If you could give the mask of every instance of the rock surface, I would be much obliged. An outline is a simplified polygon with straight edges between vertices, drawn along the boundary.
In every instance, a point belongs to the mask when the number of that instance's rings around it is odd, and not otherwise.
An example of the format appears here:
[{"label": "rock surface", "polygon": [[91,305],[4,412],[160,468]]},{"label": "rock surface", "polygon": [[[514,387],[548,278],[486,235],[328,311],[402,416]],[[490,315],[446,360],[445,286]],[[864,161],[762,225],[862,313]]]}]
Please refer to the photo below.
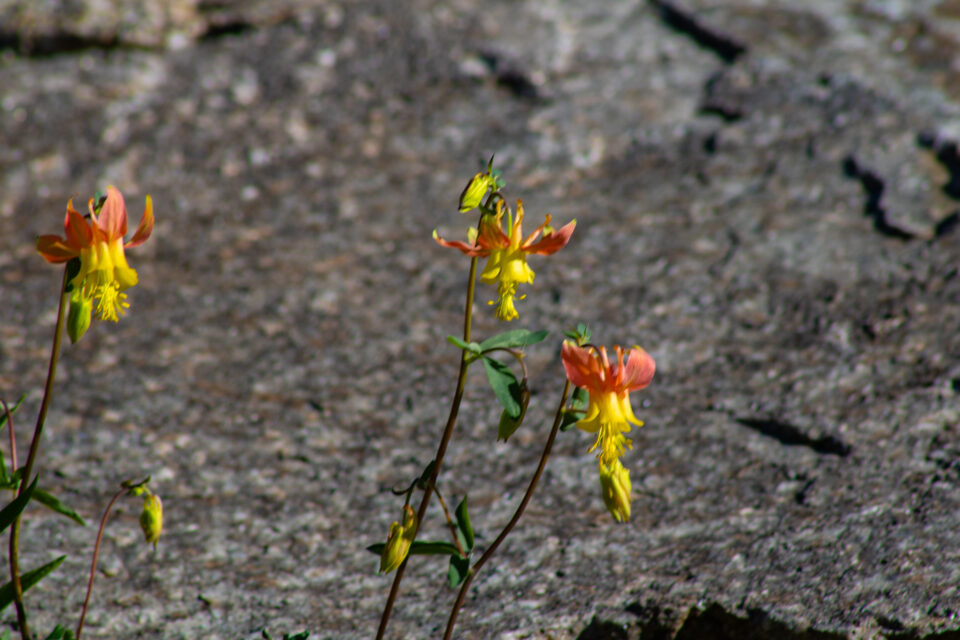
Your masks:
[{"label": "rock surface", "polygon": [[[86,638],[255,638],[309,629],[312,638],[372,638],[389,585],[363,546],[382,540],[400,505],[387,489],[411,479],[431,456],[445,417],[457,355],[443,337],[459,330],[466,265],[462,256],[433,245],[430,230],[461,234],[466,225],[453,206],[463,183],[492,152],[531,218],[579,219],[573,242],[559,255],[531,260],[538,278],[515,326],[559,330],[583,320],[602,343],[642,344],[657,358],[657,378],[633,402],[645,425],[626,457],[636,492],[631,523],[614,527],[602,504],[587,434],[562,433],[539,492],[517,530],[474,584],[457,628],[459,638],[948,638],[960,635],[960,68],[960,3],[953,0],[759,1],[669,0],[430,2],[423,0],[172,2],[0,2],[0,292],[0,392],[7,401],[28,393],[16,425],[23,448],[39,403],[59,275],[33,251],[34,235],[58,231],[65,200],[116,184],[137,221],[145,193],[155,199],[155,237],[129,254],[142,279],[120,324],[98,324],[64,352],[42,454],[45,483],[88,518],[84,529],[38,508],[29,513],[26,567],[69,552],[66,563],[26,598],[39,628],[76,620],[98,514],[119,481],[150,473],[166,507],[166,532],[156,552],[140,543],[135,502],[124,503],[108,530]],[[448,462],[460,471],[441,480],[447,497],[469,493],[481,550],[509,518],[534,466],[563,375],[554,339],[527,354],[534,388],[530,420],[508,445],[493,444],[497,415],[479,372],[472,376]],[[409,569],[389,633],[392,638],[439,637],[450,600],[443,561],[428,558]],[[474,317],[477,336],[499,330],[483,304]],[[441,533],[439,508],[427,526]]]}]

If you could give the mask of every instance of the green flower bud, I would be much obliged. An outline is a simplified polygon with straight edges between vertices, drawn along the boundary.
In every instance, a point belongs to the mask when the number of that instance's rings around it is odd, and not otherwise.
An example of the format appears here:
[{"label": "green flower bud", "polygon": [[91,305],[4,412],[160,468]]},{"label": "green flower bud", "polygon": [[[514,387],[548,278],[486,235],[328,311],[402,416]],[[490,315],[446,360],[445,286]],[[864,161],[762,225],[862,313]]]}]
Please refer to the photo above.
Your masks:
[{"label": "green flower bud", "polygon": [[408,503],[404,508],[403,525],[396,521],[391,524],[390,532],[381,555],[380,573],[389,573],[398,568],[406,558],[416,534],[417,515]]},{"label": "green flower bud", "polygon": [[471,180],[460,195],[459,204],[459,211],[462,213],[467,212],[479,206],[487,192],[491,187],[495,185],[494,181],[488,173],[477,173]]},{"label": "green flower bud", "polygon": [[81,287],[75,286],[70,295],[70,303],[67,322],[67,332],[72,343],[77,343],[90,326],[93,307],[93,298],[83,296]]},{"label": "green flower bud", "polygon": [[147,543],[152,543],[155,547],[162,531],[162,522],[163,518],[162,507],[162,503],[160,497],[154,494],[148,494],[144,496],[143,509],[140,518],[140,525]]},{"label": "green flower bud", "polygon": [[601,461],[599,465],[599,470],[603,499],[608,510],[617,522],[626,522],[630,516],[631,489],[632,489],[628,470],[624,468],[618,459],[614,459],[613,463],[608,466]]}]

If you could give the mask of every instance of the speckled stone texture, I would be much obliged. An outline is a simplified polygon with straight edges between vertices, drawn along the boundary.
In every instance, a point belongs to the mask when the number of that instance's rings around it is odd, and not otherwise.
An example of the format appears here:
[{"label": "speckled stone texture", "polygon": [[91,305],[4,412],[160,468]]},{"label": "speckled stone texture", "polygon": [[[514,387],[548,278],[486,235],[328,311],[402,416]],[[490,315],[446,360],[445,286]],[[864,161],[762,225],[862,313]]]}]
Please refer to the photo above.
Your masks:
[{"label": "speckled stone texture", "polygon": [[[432,456],[452,392],[457,353],[443,338],[459,331],[467,261],[429,239],[432,228],[456,237],[469,223],[454,207],[463,182],[493,153],[531,219],[580,220],[571,244],[555,257],[531,259],[538,276],[512,328],[550,328],[553,336],[527,353],[534,392],[528,422],[508,445],[494,444],[497,411],[479,370],[471,375],[442,490],[451,500],[468,492],[481,551],[510,516],[535,464],[562,381],[558,332],[581,320],[592,326],[597,342],[644,345],[657,360],[657,378],[633,402],[645,423],[625,459],[634,481],[633,520],[616,527],[603,507],[588,434],[562,433],[538,493],[521,524],[470,589],[457,638],[664,639],[956,638],[960,622],[960,3],[953,0],[736,0],[355,1],[7,2],[0,5],[0,390],[7,400],[28,393],[16,425],[24,448],[39,402],[60,274],[34,253],[34,235],[59,231],[65,202],[113,183],[123,191],[135,222],[151,193],[158,221],[153,239],[128,254],[142,281],[130,294],[131,310],[118,325],[96,324],[78,345],[65,347],[42,452],[42,481],[89,519],[84,529],[37,507],[25,525],[27,568],[68,552],[67,562],[26,598],[40,630],[77,620],[96,522],[116,483],[150,473],[166,507],[166,529],[156,553],[139,540],[136,501],[125,502],[109,527],[85,638],[250,638],[309,630],[312,638],[372,638],[389,584],[364,546],[382,540],[400,505],[387,489],[410,480]],[[410,566],[388,637],[438,638],[452,597],[441,558]],[[483,303],[474,317],[476,336],[500,329]],[[427,530],[442,536],[438,507]]]}]

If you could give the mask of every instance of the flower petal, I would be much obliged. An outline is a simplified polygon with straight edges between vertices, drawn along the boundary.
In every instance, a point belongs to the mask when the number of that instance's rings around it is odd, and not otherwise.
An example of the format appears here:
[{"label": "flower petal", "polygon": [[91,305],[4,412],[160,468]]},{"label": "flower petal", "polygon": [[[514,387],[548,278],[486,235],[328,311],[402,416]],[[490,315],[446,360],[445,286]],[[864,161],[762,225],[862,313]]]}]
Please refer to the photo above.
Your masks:
[{"label": "flower petal", "polygon": [[144,243],[150,236],[152,232],[154,224],[153,208],[151,196],[147,195],[146,200],[145,209],[137,228],[131,240],[125,244],[126,249],[138,246]]},{"label": "flower petal", "polygon": [[585,348],[579,347],[570,342],[565,341],[562,345],[562,361],[568,378],[575,386],[602,393],[603,387],[596,357]]},{"label": "flower petal", "polygon": [[458,241],[448,241],[439,236],[438,232],[434,229],[433,236],[434,240],[442,246],[457,249],[469,256],[474,257],[484,257],[489,255],[489,249],[484,248],[478,244],[469,244]]},{"label": "flower petal", "polygon": [[[528,253],[532,253],[542,255],[549,255],[563,248],[569,241],[578,221],[574,220],[563,227],[550,234],[545,236],[538,242],[523,246],[523,250]],[[538,229],[538,232],[547,222]],[[530,237],[534,237],[535,232]]]},{"label": "flower petal", "polygon": [[123,197],[119,190],[112,186],[107,186],[107,197],[102,207],[99,215],[97,221],[98,226],[106,235],[109,240],[117,238],[121,238],[127,233],[127,214]]},{"label": "flower petal", "polygon": [[655,373],[655,361],[645,350],[638,346],[634,346],[629,352],[624,368],[624,372],[623,385],[627,390],[632,391],[643,389],[649,385]]},{"label": "flower petal", "polygon": [[65,243],[63,238],[55,235],[44,235],[38,237],[36,242],[38,253],[50,263],[61,263],[66,262],[80,254]]},{"label": "flower petal", "polygon": [[93,233],[89,223],[84,218],[80,213],[73,208],[72,199],[68,201],[65,217],[64,226],[66,235],[65,240],[67,244],[77,251],[92,244],[93,237]]}]

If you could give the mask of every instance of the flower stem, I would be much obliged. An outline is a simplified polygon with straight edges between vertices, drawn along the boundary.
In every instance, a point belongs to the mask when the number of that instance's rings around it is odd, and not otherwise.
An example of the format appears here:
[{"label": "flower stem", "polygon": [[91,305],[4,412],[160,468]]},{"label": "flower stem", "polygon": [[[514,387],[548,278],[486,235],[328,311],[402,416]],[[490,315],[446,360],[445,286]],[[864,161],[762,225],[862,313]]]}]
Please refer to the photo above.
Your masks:
[{"label": "flower stem", "polygon": [[443,640],[450,640],[459,610],[462,606],[473,579],[486,562],[493,556],[499,546],[511,531],[519,520],[531,498],[545,467],[561,423],[570,387],[569,379],[565,385],[552,427],[543,451],[537,468],[522,499],[513,516],[492,544],[472,567],[461,587],[450,614]]},{"label": "flower stem", "polygon": [[93,588],[96,568],[103,535],[110,511],[117,500],[124,494],[130,491],[125,487],[116,493],[108,504],[103,515],[98,532],[93,553],[86,595],[77,627],[75,635],[76,640],[80,640],[82,631],[90,600]]},{"label": "flower stem", "polygon": [[[44,392],[27,460],[20,478],[18,496],[28,487],[33,469],[47,412],[52,398],[52,392],[63,332],[64,312],[68,297],[66,291],[67,271],[65,267],[60,292],[60,298],[53,341]],[[23,592],[20,578],[18,562],[20,524],[22,512],[14,520],[11,529],[9,548],[11,578],[19,628],[22,640],[29,640],[30,634],[23,599]]]},{"label": "flower stem", "polygon": [[[12,469],[15,472],[18,467],[18,462],[16,444],[15,432],[12,415],[8,405],[5,400],[0,400],[2,402],[5,414],[7,427],[9,430],[10,453]],[[15,485],[12,490],[15,498],[17,494],[17,488]]]},{"label": "flower stem", "polygon": [[[442,462],[456,422],[465,387],[468,364],[466,351],[461,351],[461,357],[457,384],[447,422],[434,459],[435,464],[430,479],[426,484],[417,514],[415,538],[424,517],[438,477]],[[392,609],[398,593],[409,555],[397,569],[381,618],[376,637],[379,640],[383,639]],[[470,266],[465,309],[463,340],[469,343],[471,335],[471,326],[478,257],[472,257]]]}]

